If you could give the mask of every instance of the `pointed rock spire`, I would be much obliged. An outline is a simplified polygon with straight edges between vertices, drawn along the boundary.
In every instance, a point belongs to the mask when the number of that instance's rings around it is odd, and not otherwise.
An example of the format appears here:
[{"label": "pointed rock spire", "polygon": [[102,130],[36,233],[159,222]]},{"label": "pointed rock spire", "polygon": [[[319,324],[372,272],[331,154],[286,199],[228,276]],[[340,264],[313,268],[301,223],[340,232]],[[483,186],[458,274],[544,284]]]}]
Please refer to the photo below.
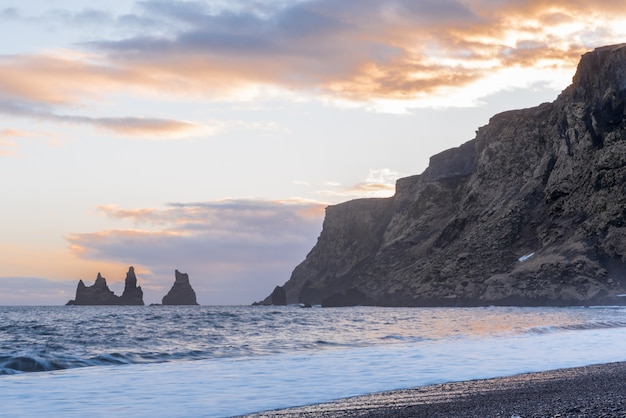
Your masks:
[{"label": "pointed rock spire", "polygon": [[163,297],[162,302],[163,305],[198,305],[195,292],[191,286],[189,280],[189,276],[185,273],[181,273],[177,270],[175,270],[175,281],[172,287],[165,297]]},{"label": "pointed rock spire", "polygon": [[125,282],[125,286],[124,291],[120,299],[120,304],[125,305],[144,305],[143,298],[143,292],[140,286],[137,286],[137,279],[134,271],[134,267],[130,266],[126,276]]},{"label": "pointed rock spire", "polygon": [[127,274],[124,291],[121,297],[117,296],[109,288],[104,277],[99,272],[93,286],[86,286],[80,279],[77,287],[75,299],[68,302],[67,305],[144,305],[142,288],[136,285],[137,281],[132,265]]}]

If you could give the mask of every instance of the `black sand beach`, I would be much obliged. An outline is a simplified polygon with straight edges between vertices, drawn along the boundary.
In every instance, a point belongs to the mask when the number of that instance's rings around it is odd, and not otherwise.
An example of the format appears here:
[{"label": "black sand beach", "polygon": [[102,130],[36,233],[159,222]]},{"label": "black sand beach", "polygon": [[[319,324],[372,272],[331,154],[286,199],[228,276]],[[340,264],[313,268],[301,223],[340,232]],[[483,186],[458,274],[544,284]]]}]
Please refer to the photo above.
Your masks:
[{"label": "black sand beach", "polygon": [[[247,415],[254,418],[268,417],[462,417],[626,417],[626,362],[623,362],[535,373],[523,374],[509,377],[442,384],[411,389],[394,391],[343,399],[335,402]],[[306,378],[301,382],[306,385]]]}]

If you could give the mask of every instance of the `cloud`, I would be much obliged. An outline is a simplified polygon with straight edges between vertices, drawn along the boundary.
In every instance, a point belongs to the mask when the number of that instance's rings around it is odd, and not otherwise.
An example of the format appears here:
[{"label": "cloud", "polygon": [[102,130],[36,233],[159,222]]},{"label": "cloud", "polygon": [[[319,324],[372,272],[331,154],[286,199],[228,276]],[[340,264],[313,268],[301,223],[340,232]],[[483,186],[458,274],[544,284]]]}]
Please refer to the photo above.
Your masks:
[{"label": "cloud", "polygon": [[372,198],[382,198],[392,196],[395,192],[395,186],[396,180],[403,176],[396,171],[386,168],[380,169],[370,170],[369,174],[365,180],[350,187],[344,187],[339,183],[328,182],[324,185],[332,187],[331,189],[325,189],[318,192],[318,194],[336,197],[349,198],[361,198],[365,197]]},{"label": "cloud", "polygon": [[137,75],[131,70],[122,70],[100,64],[86,62],[85,56],[68,54],[68,56],[47,55],[43,56],[10,56],[0,57],[0,94],[4,97],[0,101],[0,113],[16,116],[66,123],[91,125],[117,134],[129,136],[150,136],[165,137],[210,132],[208,128],[192,122],[148,117],[97,117],[62,113],[58,108],[78,106],[84,99],[100,97],[102,91],[118,91],[135,84]]},{"label": "cloud", "polygon": [[189,133],[201,130],[201,127],[193,123],[166,119],[127,117],[121,118],[79,118],[79,120],[85,120],[85,123],[90,123],[113,132],[129,136],[155,136],[159,137]]},{"label": "cloud", "polygon": [[[23,117],[62,123],[89,125],[122,136],[157,138],[171,138],[197,136],[210,136],[223,130],[242,129],[251,129],[268,133],[284,132],[285,128],[271,122],[221,121],[215,120],[196,122],[163,118],[130,116],[120,117],[108,117],[83,115],[71,112],[90,110],[93,106],[86,105],[89,100],[99,100],[107,93],[116,93],[128,89],[149,94],[156,92],[158,84],[174,90],[177,81],[158,80],[158,75],[142,77],[136,69],[122,69],[96,62],[88,62],[90,58],[82,54],[63,54],[59,55],[27,56],[0,56],[0,113],[17,117]],[[174,77],[170,74],[163,77]]]},{"label": "cloud", "polygon": [[114,19],[111,13],[101,10],[90,8],[75,13],[60,9],[55,9],[48,11],[44,17],[43,21],[49,24],[52,22],[59,24],[77,26],[86,26],[93,30],[94,25],[97,26],[109,25],[114,24]]},{"label": "cloud", "polygon": [[[194,4],[193,13],[188,13],[189,3],[144,2],[145,10],[149,13],[158,10],[160,17],[183,22],[187,25],[173,37],[144,35],[116,41],[95,42],[90,45],[118,60],[150,72],[163,72],[159,78],[166,79],[165,72],[175,72],[193,86],[200,78],[206,87],[220,83],[225,79],[243,88],[248,84],[268,84],[296,90],[317,90],[328,94],[356,100],[373,97],[409,97],[418,92],[425,94],[437,86],[463,83],[477,78],[476,72],[442,71],[445,67],[436,63],[428,63],[423,55],[406,47],[417,39],[410,33],[397,33],[400,27],[412,30],[418,25],[424,30],[435,22],[452,23],[464,18],[475,19],[473,13],[459,3],[449,1],[442,7],[441,2],[423,1],[416,5],[409,2],[390,2],[383,7],[380,2],[349,2],[337,8],[336,2],[315,1],[298,3],[277,9],[269,16],[247,11],[235,12],[228,10],[212,14]],[[404,46],[399,41],[409,34]],[[187,63],[183,65],[171,67],[171,63]]]},{"label": "cloud", "polygon": [[39,55],[16,55],[0,56],[0,92],[5,101],[8,99],[52,105],[66,105],[77,104],[86,99],[100,97],[103,91],[110,91],[116,89],[122,89],[133,84],[133,78],[132,71],[118,68],[106,63],[90,61],[94,57],[74,52]]},{"label": "cloud", "polygon": [[175,2],[149,1],[141,3],[145,14],[180,25],[180,31],[169,37],[145,35],[112,41],[95,42],[90,45],[119,61],[154,71],[174,72],[169,62],[190,63],[194,65],[176,66],[179,75],[192,85],[201,77],[206,86],[228,80],[230,86],[263,83],[278,85],[288,89],[313,91],[343,99],[362,101],[377,99],[415,99],[465,86],[501,69],[517,65],[526,67],[573,66],[581,54],[591,46],[583,43],[585,35],[595,31],[600,20],[617,31],[625,12],[613,2],[589,5],[584,3],[509,2],[496,4],[477,0],[468,2],[423,0],[419,1],[345,1],[340,4],[327,0],[318,0],[277,6],[274,10],[260,12],[253,8],[215,11],[198,2]]},{"label": "cloud", "polygon": [[210,134],[216,130],[196,123],[169,119],[136,117],[96,117],[56,113],[52,106],[33,101],[5,100],[0,100],[0,113],[21,117],[26,117],[48,121],[84,125],[88,125],[124,136],[166,138],[199,134]]},{"label": "cloud", "polygon": [[131,222],[136,226],[132,228],[73,234],[67,237],[71,251],[82,259],[110,261],[142,266],[146,272],[142,280],[149,285],[149,297],[156,303],[170,289],[174,268],[189,273],[201,303],[250,303],[266,296],[275,285],[285,283],[294,267],[301,262],[312,247],[321,230],[324,206],[318,203],[290,201],[285,202],[242,200],[226,200],[217,202],[173,203],[164,208],[125,209],[112,206],[99,207],[104,215],[122,222]]},{"label": "cloud", "polygon": [[64,304],[75,296],[73,293],[74,289],[65,282],[33,277],[0,277],[0,306],[15,305],[57,305]]},{"label": "cloud", "polygon": [[[74,45],[75,51],[30,55],[0,57],[0,96],[21,108],[24,116],[56,115],[56,120],[80,123],[81,118],[59,108],[89,108],[90,103],[119,92],[142,96],[165,95],[171,100],[225,100],[258,98],[270,91],[295,96],[319,97],[329,101],[364,104],[380,110],[394,109],[393,103],[401,103],[405,108],[429,106],[474,106],[485,96],[511,88],[523,88],[541,81],[564,87],[582,53],[601,44],[621,42],[626,34],[626,7],[619,1],[544,1],[434,0],[348,0],[340,2],[329,0],[259,2],[253,1],[211,2],[154,0],[138,2],[133,12],[117,16],[94,9],[68,13],[59,10],[41,15],[58,25],[68,21],[83,25],[96,21],[110,30],[99,30],[90,40]],[[124,135],[194,130],[193,122],[163,120],[145,115],[143,122],[136,116],[103,119],[90,115],[81,120]],[[0,12],[6,18],[21,16],[16,9],[5,9]]]}]

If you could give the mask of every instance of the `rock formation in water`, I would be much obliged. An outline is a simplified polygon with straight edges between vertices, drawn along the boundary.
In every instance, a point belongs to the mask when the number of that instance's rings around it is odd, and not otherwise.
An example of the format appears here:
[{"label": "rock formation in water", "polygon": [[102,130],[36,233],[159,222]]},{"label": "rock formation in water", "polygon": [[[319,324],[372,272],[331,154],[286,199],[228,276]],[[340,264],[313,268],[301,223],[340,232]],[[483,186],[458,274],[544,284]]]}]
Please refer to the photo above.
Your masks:
[{"label": "rock formation in water", "polygon": [[274,290],[270,296],[272,305],[283,306],[287,304],[286,293],[285,289],[284,288],[280,286],[276,286]]},{"label": "rock formation in water", "polygon": [[255,302],[251,305],[256,306],[283,306],[287,305],[287,301],[286,292],[284,288],[280,286],[276,286],[270,296],[263,301],[259,302]]},{"label": "rock formation in water", "polygon": [[125,281],[125,288],[121,297],[116,295],[107,287],[106,280],[99,272],[94,285],[90,286],[85,286],[84,282],[80,279],[77,287],[75,299],[68,302],[67,305],[144,305],[142,288],[137,286],[137,280],[134,272],[134,268],[131,266],[127,274]]},{"label": "rock formation in water", "polygon": [[[626,44],[595,49],[582,57],[572,83],[554,102],[527,109],[505,112],[492,117],[489,124],[479,129],[474,140],[431,157],[429,166],[422,174],[397,180],[395,195],[390,198],[356,200],[328,207],[321,234],[317,243],[284,286],[288,302],[340,306],[357,304],[394,306],[557,305],[623,304],[626,291]],[[272,303],[270,295],[261,303]]]},{"label": "rock formation in water", "polygon": [[117,305],[118,297],[114,295],[114,292],[109,289],[106,283],[106,279],[98,273],[95,283],[91,286],[86,286],[82,280],[80,279],[77,287],[75,299],[68,302],[67,305]]},{"label": "rock formation in water", "polygon": [[177,270],[175,270],[175,281],[171,289],[162,299],[162,305],[198,305],[195,292],[190,284],[189,277],[187,273],[181,273]]},{"label": "rock formation in water", "polygon": [[120,298],[120,305],[144,305],[143,298],[143,292],[140,286],[137,286],[137,279],[134,271],[134,267],[130,266],[126,276],[125,283],[125,287],[123,293]]}]

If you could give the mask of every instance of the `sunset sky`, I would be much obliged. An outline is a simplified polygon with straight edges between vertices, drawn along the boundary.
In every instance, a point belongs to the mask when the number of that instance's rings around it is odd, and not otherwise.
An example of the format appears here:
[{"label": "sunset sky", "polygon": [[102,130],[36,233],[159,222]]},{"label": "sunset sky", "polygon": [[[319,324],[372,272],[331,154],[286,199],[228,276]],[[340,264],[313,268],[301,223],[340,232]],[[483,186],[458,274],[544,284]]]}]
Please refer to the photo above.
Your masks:
[{"label": "sunset sky", "polygon": [[0,223],[0,305],[63,304],[73,297],[79,278],[91,285],[100,271],[119,296],[128,267],[134,265],[147,304],[159,302],[173,284],[175,268],[188,274],[201,304],[248,304],[269,294],[275,285],[283,284],[317,241],[326,205],[361,197],[391,196],[396,178],[423,172],[431,155],[470,140],[494,113],[552,101],[571,81],[580,55],[598,46],[626,42],[626,3],[622,0],[589,1],[397,0],[230,0],[226,1],[4,0],[0,4],[0,170],[2,199]]}]

